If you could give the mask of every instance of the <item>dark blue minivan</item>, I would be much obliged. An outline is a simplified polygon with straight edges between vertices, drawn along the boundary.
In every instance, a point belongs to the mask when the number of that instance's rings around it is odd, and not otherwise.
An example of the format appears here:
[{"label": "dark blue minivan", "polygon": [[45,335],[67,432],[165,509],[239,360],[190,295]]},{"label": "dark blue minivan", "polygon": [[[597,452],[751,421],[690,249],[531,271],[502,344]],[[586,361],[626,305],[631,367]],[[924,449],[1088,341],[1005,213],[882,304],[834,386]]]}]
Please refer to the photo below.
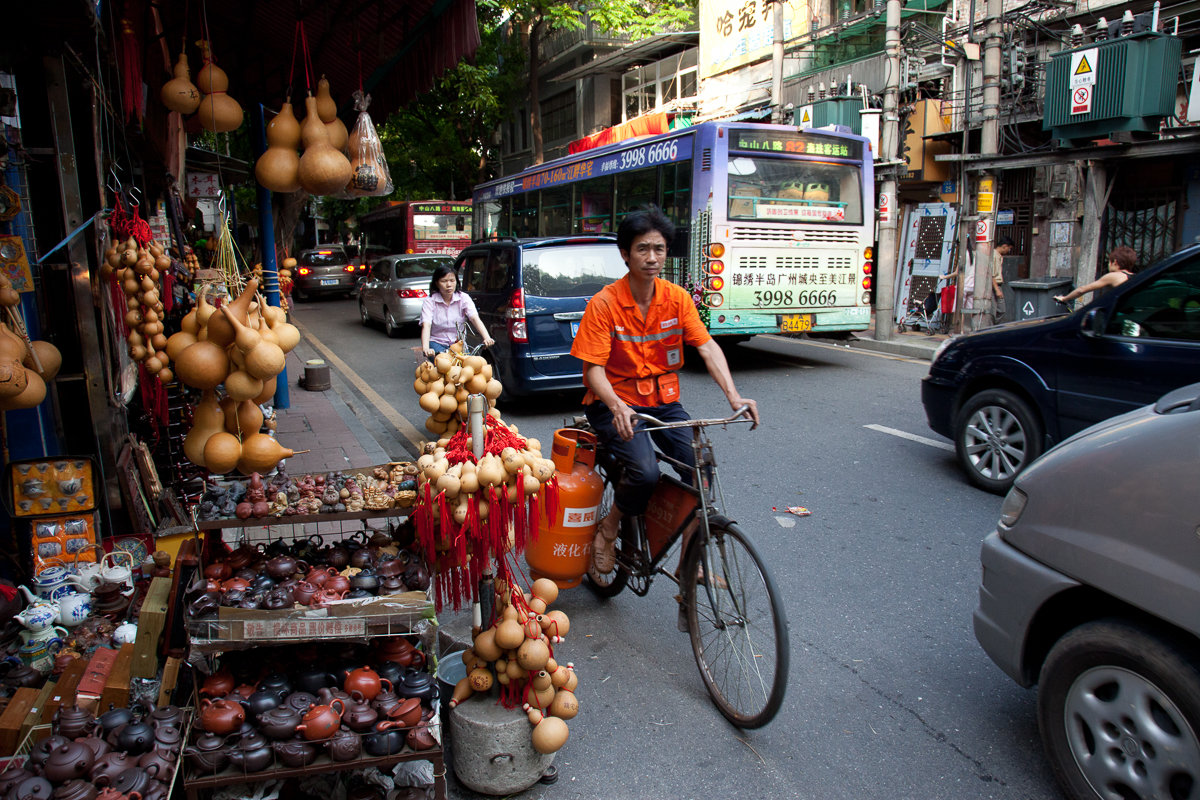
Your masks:
[{"label": "dark blue minivan", "polygon": [[1171,390],[1200,380],[1200,245],[1193,245],[1138,273],[1072,314],[1048,319],[1011,323],[947,341],[935,356],[928,375],[922,380],[922,400],[930,428],[954,441],[958,458],[972,483],[993,492],[1006,493],[1016,476],[1046,449],[1093,424],[1154,402]]},{"label": "dark blue minivan", "polygon": [[602,288],[628,273],[613,236],[582,235],[532,239],[505,239],[475,243],[462,251],[456,263],[460,284],[471,297],[496,344],[488,355],[506,392],[516,396],[542,391],[568,390],[582,387],[582,362],[568,354],[588,300]]}]

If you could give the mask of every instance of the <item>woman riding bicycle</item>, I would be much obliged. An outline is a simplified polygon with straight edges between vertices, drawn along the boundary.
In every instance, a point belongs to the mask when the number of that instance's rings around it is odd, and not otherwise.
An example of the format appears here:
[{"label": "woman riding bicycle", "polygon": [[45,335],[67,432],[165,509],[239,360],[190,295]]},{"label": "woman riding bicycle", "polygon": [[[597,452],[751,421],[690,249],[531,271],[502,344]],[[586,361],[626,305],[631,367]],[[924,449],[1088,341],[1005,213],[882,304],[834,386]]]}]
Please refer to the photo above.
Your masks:
[{"label": "woman riding bicycle", "polygon": [[[738,394],[723,353],[703,324],[688,291],[659,277],[675,232],[674,224],[654,207],[627,215],[618,228],[617,243],[629,273],[600,291],[589,301],[570,353],[584,362],[585,416],[603,443],[623,466],[611,511],[599,524],[593,543],[594,569],[605,574],[614,568],[615,546],[623,516],[643,514],[659,479],[658,465],[650,438],[645,432],[635,435],[632,414],[645,412],[665,422],[690,419],[679,401],[678,369],[682,366],[684,344],[696,346],[709,372],[735,411],[746,404],[756,427],[759,420],[756,403]],[[688,431],[680,429],[654,431],[654,440],[665,455],[689,465],[694,462]]]}]

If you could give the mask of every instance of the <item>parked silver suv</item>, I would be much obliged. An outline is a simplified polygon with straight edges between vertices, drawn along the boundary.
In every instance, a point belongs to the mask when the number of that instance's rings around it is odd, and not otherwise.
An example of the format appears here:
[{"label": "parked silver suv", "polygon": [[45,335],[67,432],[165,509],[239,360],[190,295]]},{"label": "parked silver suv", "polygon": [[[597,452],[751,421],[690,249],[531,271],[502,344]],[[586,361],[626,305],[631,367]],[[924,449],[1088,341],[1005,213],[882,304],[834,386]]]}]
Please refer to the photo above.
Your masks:
[{"label": "parked silver suv", "polygon": [[1023,687],[1038,683],[1038,719],[1044,746],[1059,784],[1070,798],[1193,798],[1200,790],[1200,490],[1200,386],[1199,382],[1171,392],[1153,405],[1106,420],[1069,438],[1022,472],[1004,501],[997,530],[985,539],[982,550],[982,581],[974,623],[976,637],[992,660]]}]

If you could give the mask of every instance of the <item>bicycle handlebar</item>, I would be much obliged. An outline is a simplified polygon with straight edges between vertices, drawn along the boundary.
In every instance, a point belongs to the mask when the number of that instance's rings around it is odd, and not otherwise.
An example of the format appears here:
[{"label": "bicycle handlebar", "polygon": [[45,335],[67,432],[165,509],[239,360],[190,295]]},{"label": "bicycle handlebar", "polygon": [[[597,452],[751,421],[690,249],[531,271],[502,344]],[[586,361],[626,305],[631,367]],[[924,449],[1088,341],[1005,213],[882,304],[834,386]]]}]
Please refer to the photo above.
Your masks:
[{"label": "bicycle handlebar", "polygon": [[667,422],[662,421],[651,415],[642,413],[633,413],[632,418],[638,420],[649,423],[654,427],[644,427],[640,430],[651,430],[681,428],[687,427],[695,428],[743,422],[754,422],[749,416],[749,405],[743,405],[727,418],[701,419],[695,419]]}]

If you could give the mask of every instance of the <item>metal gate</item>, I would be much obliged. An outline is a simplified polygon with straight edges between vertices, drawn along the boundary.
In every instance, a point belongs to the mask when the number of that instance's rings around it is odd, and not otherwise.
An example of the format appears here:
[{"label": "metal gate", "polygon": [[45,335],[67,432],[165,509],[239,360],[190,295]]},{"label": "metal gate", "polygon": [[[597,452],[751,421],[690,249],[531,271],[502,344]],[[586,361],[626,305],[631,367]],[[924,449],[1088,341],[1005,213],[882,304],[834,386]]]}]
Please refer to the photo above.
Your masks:
[{"label": "metal gate", "polygon": [[1179,248],[1180,230],[1183,195],[1180,185],[1160,186],[1140,186],[1118,187],[1112,194],[1104,215],[1103,238],[1103,259],[1117,246],[1128,245],[1137,252],[1140,266],[1149,266]]},{"label": "metal gate", "polygon": [[[1017,271],[1013,277],[1017,279],[1028,278],[1031,248],[1031,235],[1033,215],[1033,187],[1035,170],[1031,168],[1005,170],[1002,174],[999,209],[995,231],[996,238],[1006,235],[1014,241],[1012,256],[1022,256]],[[998,223],[1005,213],[1011,214],[1011,222],[1003,225]]]}]

